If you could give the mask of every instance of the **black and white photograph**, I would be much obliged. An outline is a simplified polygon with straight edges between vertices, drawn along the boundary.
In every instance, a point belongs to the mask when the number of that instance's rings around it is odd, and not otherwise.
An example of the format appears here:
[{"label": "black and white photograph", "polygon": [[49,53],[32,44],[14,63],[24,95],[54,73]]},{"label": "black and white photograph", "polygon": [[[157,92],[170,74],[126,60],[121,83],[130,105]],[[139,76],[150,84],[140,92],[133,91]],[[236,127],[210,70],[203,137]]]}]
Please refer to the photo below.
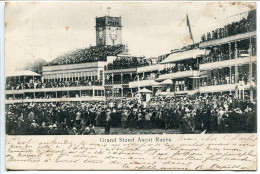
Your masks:
[{"label": "black and white photograph", "polygon": [[5,170],[161,170],[178,171],[224,170],[257,171],[257,163],[257,74],[257,2],[193,2],[155,1],[151,2],[135,1],[105,1],[81,2],[4,2],[4,9],[4,22],[0,21],[4,29],[4,50],[4,72],[1,77],[1,91],[3,95],[1,105],[1,123],[4,151]]},{"label": "black and white photograph", "polygon": [[[5,40],[5,104],[6,134],[11,135],[107,135],[136,134],[177,134],[256,133],[257,114],[256,109],[257,74],[256,59],[256,10],[255,6],[225,3],[221,5],[212,3],[172,3],[152,5],[155,3],[96,3],[55,3],[51,6],[47,3],[32,3],[25,7],[18,3],[10,4],[6,7]],[[22,8],[26,8],[19,13],[19,18],[14,14]]]}]

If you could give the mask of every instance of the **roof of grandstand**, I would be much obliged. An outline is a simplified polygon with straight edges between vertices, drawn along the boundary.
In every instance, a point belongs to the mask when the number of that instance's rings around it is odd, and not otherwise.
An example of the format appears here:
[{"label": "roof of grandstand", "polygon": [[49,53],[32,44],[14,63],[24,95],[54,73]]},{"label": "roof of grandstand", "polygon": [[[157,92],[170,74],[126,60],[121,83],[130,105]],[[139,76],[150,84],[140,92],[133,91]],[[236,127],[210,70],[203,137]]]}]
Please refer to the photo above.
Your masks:
[{"label": "roof of grandstand", "polygon": [[68,64],[83,63],[99,61],[106,61],[108,55],[109,56],[115,56],[122,53],[124,49],[124,45],[119,45],[111,46],[108,45],[104,46],[94,46],[87,48],[83,48],[68,52],[58,57],[52,61],[47,63],[46,65],[63,65]]},{"label": "roof of grandstand", "polygon": [[26,76],[41,76],[41,75],[32,71],[28,70],[21,70],[19,71],[13,71],[7,72],[5,76],[7,77],[11,77]]}]

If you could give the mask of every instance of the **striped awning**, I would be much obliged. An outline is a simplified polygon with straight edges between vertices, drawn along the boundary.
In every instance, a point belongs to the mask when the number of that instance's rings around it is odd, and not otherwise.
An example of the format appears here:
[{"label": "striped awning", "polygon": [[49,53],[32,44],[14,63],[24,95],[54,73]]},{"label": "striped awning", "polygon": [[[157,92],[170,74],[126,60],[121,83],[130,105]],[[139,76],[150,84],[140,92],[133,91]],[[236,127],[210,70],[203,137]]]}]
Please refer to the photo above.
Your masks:
[{"label": "striped awning", "polygon": [[174,53],[170,55],[164,60],[161,62],[162,64],[171,63],[184,60],[195,58],[205,55],[205,49],[198,49],[200,48],[196,49],[180,52]]}]

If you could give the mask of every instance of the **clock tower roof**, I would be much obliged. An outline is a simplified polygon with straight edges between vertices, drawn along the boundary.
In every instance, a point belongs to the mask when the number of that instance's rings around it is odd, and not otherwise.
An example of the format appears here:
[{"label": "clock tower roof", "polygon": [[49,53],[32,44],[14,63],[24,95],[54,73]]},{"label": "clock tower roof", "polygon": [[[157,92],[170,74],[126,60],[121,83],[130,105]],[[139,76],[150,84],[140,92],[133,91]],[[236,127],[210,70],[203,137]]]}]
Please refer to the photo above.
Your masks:
[{"label": "clock tower roof", "polygon": [[104,16],[102,17],[96,17],[96,26],[94,27],[100,27],[109,26],[122,27],[121,17],[120,17]]}]

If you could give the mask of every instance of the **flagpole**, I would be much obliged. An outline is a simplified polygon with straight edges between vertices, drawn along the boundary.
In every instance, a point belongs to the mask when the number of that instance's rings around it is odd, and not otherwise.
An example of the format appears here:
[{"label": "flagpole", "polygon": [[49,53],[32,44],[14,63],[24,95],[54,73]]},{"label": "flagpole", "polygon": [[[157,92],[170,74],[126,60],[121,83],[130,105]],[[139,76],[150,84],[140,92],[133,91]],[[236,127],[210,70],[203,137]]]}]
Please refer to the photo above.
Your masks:
[{"label": "flagpole", "polygon": [[193,42],[194,45],[194,41],[192,33],[190,24],[187,12],[186,14],[186,20],[189,31],[190,37]]}]

